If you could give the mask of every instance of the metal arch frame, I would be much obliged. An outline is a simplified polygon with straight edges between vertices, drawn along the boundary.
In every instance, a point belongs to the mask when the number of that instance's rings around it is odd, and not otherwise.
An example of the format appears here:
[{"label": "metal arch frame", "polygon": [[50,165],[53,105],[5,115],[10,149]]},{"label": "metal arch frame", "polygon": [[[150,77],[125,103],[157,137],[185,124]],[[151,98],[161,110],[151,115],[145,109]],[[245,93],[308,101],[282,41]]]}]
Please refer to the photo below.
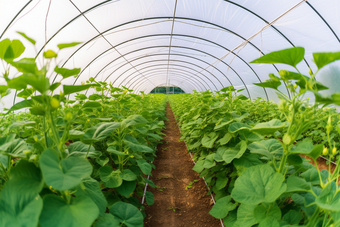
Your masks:
[{"label": "metal arch frame", "polygon": [[[54,34],[46,43],[46,44],[57,35],[60,31],[79,17],[83,14],[85,14],[90,11],[99,7],[104,4],[112,1],[113,0],[109,0],[100,3],[82,12],[82,14],[80,14],[67,23]],[[264,22],[268,24],[268,21],[261,17],[257,14],[250,10],[238,4],[228,0],[223,0],[238,7],[243,9],[264,21]],[[307,1],[305,2],[312,8],[314,12],[318,14],[318,15],[328,27],[332,32],[339,42],[340,42],[340,41],[336,34],[331,27],[327,22],[315,8]],[[283,37],[293,46],[295,46],[287,37],[283,35],[283,33],[274,26],[272,24],[271,28],[272,27]],[[2,34],[1,36],[4,34],[8,27],[22,11],[27,5],[31,3],[32,0],[26,4],[17,14],[10,23]],[[307,61],[304,59],[308,67],[310,68]],[[13,101],[15,102],[16,94]],[[38,56],[42,49],[41,49],[38,54],[37,56]]]},{"label": "metal arch frame", "polygon": [[[136,90],[137,95],[141,90],[145,90],[145,89],[147,85],[143,86],[145,85],[140,85],[142,86],[137,89],[139,90]],[[176,87],[180,87],[180,86],[176,84],[177,83],[180,84],[181,81],[177,80],[174,81],[177,82],[175,83],[173,83],[171,84],[178,86]],[[196,89],[187,89],[190,91],[185,91],[186,93],[190,93],[194,90]],[[166,83],[158,83],[160,84],[156,83],[158,84],[157,86],[164,84]],[[185,90],[183,89],[182,89],[183,91]]]},{"label": "metal arch frame", "polygon": [[[194,89],[198,90],[202,90],[202,89],[198,87],[199,86],[193,84],[191,80],[187,79],[187,77],[183,77],[183,76],[179,74],[179,76],[184,78],[186,79],[185,81],[189,83],[190,83],[190,84]],[[157,76],[158,76],[160,75],[156,73],[158,72],[154,72],[153,74],[148,74],[147,77],[150,78]],[[133,90],[135,90],[136,86],[138,87],[140,84],[138,83],[134,85],[132,85],[134,86],[130,88]]]},{"label": "metal arch frame", "polygon": [[[251,100],[251,96],[249,91],[245,83],[240,75],[235,71],[233,67],[232,67],[228,64],[222,60],[220,61],[227,66],[236,74],[243,84],[247,91],[249,97]],[[203,53],[212,57],[215,59],[220,59],[215,56],[211,54],[198,49],[193,48],[189,47],[176,46],[172,46],[172,48],[180,48],[193,50],[198,52]],[[77,80],[85,70],[90,65],[97,59],[106,52],[106,51],[99,55],[95,58],[83,68],[83,69],[78,75],[73,84],[75,84],[75,83]],[[148,49],[155,48],[168,47],[170,47],[165,45],[163,46],[154,46],[146,47],[135,50],[134,50],[123,55],[123,56],[143,50]],[[121,56],[118,57],[107,64],[100,70],[99,71],[94,78],[98,78],[97,77],[104,69],[115,61],[121,58]],[[232,85],[232,83],[229,78],[225,75],[224,75],[231,85]],[[215,66],[212,67],[216,68]],[[112,74],[114,73],[113,71]]]},{"label": "metal arch frame", "polygon": [[[179,75],[182,75],[183,78],[184,76],[189,78],[196,82],[198,85],[197,81],[198,82],[204,87],[198,86],[196,87],[200,89],[201,90],[208,90],[206,86],[197,79],[192,77],[192,73],[183,69],[182,69],[173,68],[168,70],[172,73],[175,73]],[[145,67],[145,69],[152,68],[143,72],[145,73],[148,72],[148,75],[152,75],[155,73],[163,73],[164,68],[153,68],[153,66],[152,67]],[[127,84],[128,84],[131,82],[131,86],[139,80],[141,79],[139,78],[134,77],[130,79]],[[209,84],[205,81],[202,78],[201,80],[209,87]],[[132,82],[131,81],[131,80],[135,79],[135,78],[137,79]],[[154,67],[156,67],[159,65],[155,65]],[[123,83],[122,81],[119,86]],[[179,71],[181,72],[176,72]],[[186,73],[183,73],[184,72]]]},{"label": "metal arch frame", "polygon": [[[218,90],[215,84],[207,77],[203,74],[196,70],[190,67],[182,65],[170,64],[172,66],[177,66],[183,68],[188,69],[197,73],[198,73],[207,78],[216,89],[217,90]],[[152,67],[159,66],[163,66],[163,64],[157,64],[155,65],[150,65],[140,69],[141,70],[143,70]],[[138,66],[141,65],[152,62],[155,62],[153,61],[147,61],[149,62],[144,62],[138,65]],[[208,85],[209,89],[213,90],[211,86],[206,83]],[[128,83],[133,79],[136,77],[132,77],[127,83]],[[126,78],[118,85],[119,86],[124,82]],[[122,73],[123,74],[131,69],[131,68]],[[165,61],[163,60],[154,60],[157,61]],[[198,76],[194,74],[193,76]],[[201,77],[198,78],[202,79],[204,81]],[[134,73],[130,74],[131,75]],[[104,81],[106,81],[105,79]]]},{"label": "metal arch frame", "polygon": [[[198,58],[193,57],[188,55],[182,54],[171,54],[171,56],[180,56],[189,58],[197,60],[202,62],[208,65],[209,65],[209,63],[205,61]],[[148,55],[136,58],[130,61],[131,62],[139,60],[145,58],[157,56],[166,56],[169,54],[152,54]],[[222,71],[215,67],[213,68],[220,72],[223,76],[227,78],[230,84],[231,85],[232,85],[231,81],[228,78]],[[108,76],[106,77],[108,78],[116,71],[120,68],[126,65],[127,64],[124,64],[122,65],[116,69]],[[222,86],[223,88],[223,85],[219,80],[219,79],[214,76],[220,83]],[[168,59],[168,61],[176,61],[174,60]],[[202,69],[202,67],[196,66],[198,67]],[[205,71],[209,72],[206,70],[205,70]],[[115,82],[117,80],[116,78]],[[194,65],[196,64],[191,64]],[[213,75],[212,72],[211,74]],[[106,78],[105,81],[107,80]],[[157,61],[156,59],[155,61]],[[178,62],[180,62],[179,60]],[[187,63],[186,61],[185,63]]]},{"label": "metal arch frame", "polygon": [[[189,71],[182,69],[181,70],[176,68],[172,68],[170,71],[173,73],[176,73],[183,76],[183,75],[187,76],[192,79],[196,79],[192,81],[194,81],[202,85],[202,86],[203,87],[199,86],[201,90],[208,90],[206,86],[210,87],[209,86],[207,82],[200,78],[203,82],[203,83],[199,80],[195,78],[192,77],[192,73]],[[163,68],[158,68],[160,69],[150,69],[143,72],[145,73],[152,74],[154,73],[158,73],[162,72]],[[135,73],[132,73],[128,76],[130,76]],[[158,71],[154,72],[152,72],[156,70]],[[132,79],[136,78],[136,77],[132,78]],[[139,78],[135,79],[137,80]],[[204,84],[205,82],[205,86]]]},{"label": "metal arch frame", "polygon": [[[250,93],[247,87],[242,78],[230,65],[226,63],[222,60],[221,62],[222,62],[230,68],[238,77],[242,82],[247,91],[249,98],[251,98]],[[194,48],[178,46],[171,46],[174,48],[181,48],[193,50],[203,53],[212,57],[216,59],[218,59],[217,57],[213,55],[208,53]],[[149,46],[151,47],[146,47],[131,51],[123,55],[124,56],[128,55],[129,54],[134,53],[138,51],[144,50],[152,48],[165,47],[169,47],[167,46]],[[118,57],[105,65],[94,77],[95,78],[97,78],[100,73],[108,66],[117,60],[121,58],[121,56]],[[103,51],[103,53],[99,55],[93,60],[85,66],[83,70],[79,73],[76,79],[73,83],[74,84],[88,66],[100,56],[104,53]],[[227,76],[221,72],[231,85],[233,85],[233,84]],[[198,58],[190,57],[192,56],[186,56],[205,62],[207,65],[208,63]],[[121,67],[125,65],[127,64],[125,64],[121,66],[120,66],[113,71],[110,75],[112,74]],[[221,71],[214,66],[213,66],[215,69]],[[115,82],[119,77],[114,81]],[[172,54],[170,55],[174,55],[176,54]],[[149,56],[151,55],[146,55]]]},{"label": "metal arch frame", "polygon": [[6,32],[10,26],[14,21],[21,13],[33,0],[31,0],[25,4],[13,18],[7,26],[3,31],[1,35],[0,36],[0,40]]}]

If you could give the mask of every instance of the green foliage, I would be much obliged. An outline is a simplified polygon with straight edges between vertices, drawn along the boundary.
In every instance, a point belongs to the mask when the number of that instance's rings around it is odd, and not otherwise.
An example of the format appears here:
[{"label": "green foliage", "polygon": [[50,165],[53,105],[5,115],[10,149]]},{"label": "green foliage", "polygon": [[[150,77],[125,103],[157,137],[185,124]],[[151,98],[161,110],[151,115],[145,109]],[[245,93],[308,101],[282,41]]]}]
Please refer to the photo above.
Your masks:
[{"label": "green foliage", "polygon": [[[145,178],[143,174],[150,174],[153,166],[149,163],[155,159],[154,147],[162,141],[161,132],[164,128],[166,96],[160,95],[131,94],[132,90],[116,88],[104,82],[96,81],[92,78],[81,85],[63,85],[60,94],[53,94],[66,78],[78,75],[81,70],[55,67],[54,71],[62,76],[60,81],[50,84],[47,74],[51,62],[59,53],[49,50],[43,53],[45,65],[39,69],[34,58],[24,58],[17,60],[26,48],[19,40],[6,40],[0,41],[0,59],[5,66],[4,78],[8,84],[0,86],[0,97],[6,96],[12,90],[16,90],[19,97],[26,99],[15,104],[5,113],[1,113],[0,141],[0,226],[85,226],[119,226],[120,224],[128,226],[143,226],[143,205],[135,198],[142,195],[146,183],[154,187],[153,182]],[[146,200],[149,206],[155,202],[152,192],[146,192]],[[80,43],[58,44],[59,50],[77,45]],[[9,72],[14,67],[20,74],[9,80]],[[89,96],[79,93],[90,88],[95,88],[95,92]],[[18,33],[34,45],[35,41],[23,33]],[[67,99],[68,94],[75,94],[75,100]]]}]

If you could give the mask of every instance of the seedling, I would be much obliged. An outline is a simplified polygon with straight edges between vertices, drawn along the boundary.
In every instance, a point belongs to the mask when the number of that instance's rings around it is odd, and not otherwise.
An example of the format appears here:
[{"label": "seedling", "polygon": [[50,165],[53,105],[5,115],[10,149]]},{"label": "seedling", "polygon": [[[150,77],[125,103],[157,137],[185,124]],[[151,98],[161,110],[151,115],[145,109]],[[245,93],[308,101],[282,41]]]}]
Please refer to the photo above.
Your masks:
[{"label": "seedling", "polygon": [[165,179],[170,178],[167,176],[162,176],[156,179],[160,180],[164,178]]},{"label": "seedling", "polygon": [[193,184],[197,182],[198,182],[198,180],[194,180],[194,181],[189,183],[189,185],[185,187],[185,190],[187,190],[191,188],[192,188]]},{"label": "seedling", "polygon": [[180,209],[176,207],[168,207],[168,209],[173,211],[176,212],[176,209]]}]

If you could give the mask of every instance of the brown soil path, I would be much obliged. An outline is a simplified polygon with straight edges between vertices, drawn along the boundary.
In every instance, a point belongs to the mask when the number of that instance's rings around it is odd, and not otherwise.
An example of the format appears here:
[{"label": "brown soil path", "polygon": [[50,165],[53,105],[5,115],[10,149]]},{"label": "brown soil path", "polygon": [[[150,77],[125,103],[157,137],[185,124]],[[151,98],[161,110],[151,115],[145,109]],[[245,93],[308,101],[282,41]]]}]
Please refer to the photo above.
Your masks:
[{"label": "brown soil path", "polygon": [[[212,217],[208,213],[212,207],[213,203],[210,195],[207,195],[208,190],[204,182],[195,171],[192,170],[194,165],[188,153],[184,142],[179,142],[180,134],[177,124],[169,104],[167,106],[167,118],[170,120],[165,122],[166,129],[162,132],[166,135],[162,144],[158,145],[157,157],[154,163],[157,169],[152,172],[153,177],[149,178],[158,186],[154,189],[148,186],[148,191],[154,192],[155,202],[153,206],[146,206],[145,211],[147,215],[145,219],[145,227],[189,227],[193,226],[198,227],[217,227],[221,226],[220,221]],[[186,189],[190,182],[193,182],[197,180],[190,189]]]}]

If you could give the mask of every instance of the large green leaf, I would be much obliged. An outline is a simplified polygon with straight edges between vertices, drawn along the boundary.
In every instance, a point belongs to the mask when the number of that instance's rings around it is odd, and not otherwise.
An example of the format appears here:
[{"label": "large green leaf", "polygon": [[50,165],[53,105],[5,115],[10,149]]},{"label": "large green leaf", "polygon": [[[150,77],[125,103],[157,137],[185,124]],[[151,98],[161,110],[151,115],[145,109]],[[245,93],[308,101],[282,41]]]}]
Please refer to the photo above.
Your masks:
[{"label": "large green leaf", "polygon": [[127,198],[131,197],[130,196],[134,191],[136,187],[136,182],[134,181],[123,181],[123,182],[117,189],[118,193],[121,195],[125,196]]},{"label": "large green leaf", "polygon": [[45,195],[44,200],[43,210],[39,220],[39,224],[43,227],[58,227],[73,226],[90,227],[97,218],[99,214],[99,210],[95,203],[88,197],[84,196],[71,197],[70,203],[68,203],[63,199],[58,196],[54,195]]},{"label": "large green leaf", "polygon": [[89,144],[100,141],[106,138],[116,129],[120,127],[120,123],[118,122],[109,122],[105,123],[100,123],[95,126],[91,127],[90,129],[86,131],[81,140],[85,143],[88,144]]},{"label": "large green leaf", "polygon": [[340,210],[340,193],[337,192],[337,188],[334,181],[322,190],[321,194],[317,197],[315,201],[318,206],[323,209],[329,211],[335,212],[339,212]]},{"label": "large green leaf", "polygon": [[5,55],[8,48],[11,44],[11,41],[9,39],[5,39],[1,41],[0,44],[0,59],[5,59]]},{"label": "large green leaf", "polygon": [[206,169],[209,169],[215,166],[216,164],[214,160],[214,158],[215,154],[211,154],[209,155],[205,158],[203,167]]},{"label": "large green leaf", "polygon": [[100,86],[97,84],[87,84],[85,85],[63,85],[63,90],[65,95],[67,95],[78,92],[89,89],[90,88],[94,86]]},{"label": "large green leaf", "polygon": [[138,152],[136,151],[148,153],[155,151],[153,149],[147,146],[139,144],[139,143],[136,138],[135,138],[131,136],[125,136],[124,140],[123,140],[126,145],[133,151]]},{"label": "large green leaf", "polygon": [[237,219],[236,223],[235,223],[237,227],[250,227],[259,222],[255,219],[254,212],[254,210],[256,206],[256,205],[241,204],[238,209],[237,212]]},{"label": "large green leaf", "polygon": [[89,178],[86,178],[82,181],[80,187],[79,185],[75,194],[77,196],[85,195],[86,196],[92,199],[92,200],[97,206],[99,210],[100,214],[104,214],[107,206],[107,201],[101,189],[99,182],[93,179],[93,178],[87,177]]},{"label": "large green leaf", "polygon": [[54,70],[57,73],[61,75],[62,75],[63,79],[65,79],[71,76],[78,75],[80,73],[81,69],[79,68],[70,69],[64,68],[59,68],[57,65]]},{"label": "large green leaf", "polygon": [[257,206],[254,211],[254,215],[257,221],[260,223],[266,219],[266,218],[271,217],[275,219],[276,220],[280,220],[281,218],[281,211],[279,207],[275,204],[274,204],[269,207],[267,207],[262,204],[261,204]]},{"label": "large green leaf", "polygon": [[9,109],[7,113],[11,112],[12,111],[18,110],[23,108],[32,107],[33,105],[33,100],[24,100],[15,104]]},{"label": "large green leaf", "polygon": [[104,183],[106,187],[111,188],[116,188],[120,186],[123,182],[122,178],[120,176],[121,171],[119,170],[113,170],[112,167],[108,166],[104,166],[99,169],[99,174],[100,178]]},{"label": "large green leaf", "polygon": [[231,195],[234,200],[243,204],[254,205],[261,203],[269,203],[273,202],[284,192],[285,192],[287,187],[284,183],[284,176],[281,174],[274,171],[270,165],[256,165],[258,166],[251,167],[244,171],[242,175],[235,181],[235,186],[233,190]]},{"label": "large green leaf", "polygon": [[241,158],[233,160],[233,164],[237,170],[239,174],[241,174],[248,168],[256,165],[260,165],[264,163],[263,162],[259,160],[260,156],[256,154],[252,154],[247,153],[243,154]]},{"label": "large green leaf", "polygon": [[209,214],[216,218],[220,219],[224,218],[228,215],[229,211],[233,210],[239,205],[236,203],[232,203],[231,200],[231,196],[227,196],[218,200],[210,211]]},{"label": "large green leaf", "polygon": [[18,90],[18,91],[26,88],[27,86],[26,80],[25,82],[23,75],[16,77],[7,81],[7,85],[9,89],[10,88]]},{"label": "large green leaf", "polygon": [[[5,50],[3,57],[1,55],[1,51],[0,54],[0,58],[5,59],[5,61],[10,62],[10,63],[15,59],[19,57],[24,52],[25,48],[25,47],[20,40],[12,40]],[[4,47],[5,47],[7,43],[8,45],[8,41],[6,41]]]},{"label": "large green leaf", "polygon": [[291,149],[291,153],[294,154],[303,154],[307,155],[311,157],[315,160],[321,155],[323,148],[323,144],[313,145],[313,143],[311,139],[309,138],[307,138],[302,141],[300,141]]},{"label": "large green leaf", "polygon": [[122,202],[117,202],[110,208],[110,212],[120,223],[124,224],[128,227],[143,227],[143,216],[141,212],[140,212],[138,208],[130,204]]},{"label": "large green leaf", "polygon": [[0,202],[0,226],[13,227],[26,227],[37,226],[40,214],[43,206],[43,202],[40,196],[37,194],[35,189],[30,190],[29,185],[25,185],[25,182],[18,180],[11,180],[6,183],[1,193]]},{"label": "large green leaf", "polygon": [[237,122],[235,122],[231,124],[230,125],[228,129],[229,132],[231,133],[235,133],[241,130],[247,130],[251,129],[251,126],[248,125],[243,123]]},{"label": "large green leaf", "polygon": [[203,147],[211,148],[213,147],[215,142],[219,135],[217,133],[213,132],[211,133],[210,133],[206,135],[203,137],[201,142]]},{"label": "large green leaf", "polygon": [[147,204],[150,206],[154,204],[154,194],[152,192],[148,191],[146,191],[145,196]]},{"label": "large green leaf", "polygon": [[304,59],[305,49],[301,47],[293,47],[295,48],[291,48],[278,51],[275,51],[265,55],[257,59],[252,61],[251,63],[259,63],[274,64],[279,63],[286,64],[290,65],[294,67],[300,62]]},{"label": "large green leaf", "polygon": [[11,169],[10,176],[10,180],[14,182],[17,181],[19,186],[16,189],[16,193],[23,194],[27,192],[28,191],[37,195],[42,189],[44,185],[44,181],[42,179],[42,175],[40,169],[36,167],[36,165],[25,160],[21,160],[15,167]]},{"label": "large green leaf", "polygon": [[272,159],[273,157],[273,155],[282,155],[283,151],[283,148],[281,144],[278,140],[274,139],[270,139],[268,140],[263,140],[258,142],[254,142],[254,143],[248,145],[248,149],[249,149],[251,153],[254,153],[266,156],[267,158]]},{"label": "large green leaf", "polygon": [[94,227],[117,227],[119,226],[119,222],[116,220],[115,220],[113,215],[108,213],[104,213],[104,214],[100,216],[97,220],[94,225]]},{"label": "large green leaf", "polygon": [[124,169],[123,172],[120,173],[120,177],[125,181],[135,181],[137,179],[137,175],[134,173],[129,169]]},{"label": "large green leaf", "polygon": [[286,124],[281,122],[281,121],[277,119],[274,119],[268,122],[260,123],[259,123],[254,126],[251,130],[252,131],[258,133],[262,135],[272,134],[276,132],[276,131],[281,129],[285,127],[286,125]]},{"label": "large green leaf", "polygon": [[221,144],[219,145],[224,145],[228,143],[231,139],[232,138],[232,134],[228,132],[228,133],[225,134],[222,138],[217,141],[219,143]]},{"label": "large green leaf", "polygon": [[137,159],[137,163],[142,172],[146,175],[150,175],[151,173],[152,168],[150,164],[143,159],[139,159],[138,161]]},{"label": "large green leaf", "polygon": [[326,52],[322,53],[313,53],[313,57],[314,61],[318,68],[319,69],[320,69],[328,64],[329,64],[335,61],[340,60],[340,52]]},{"label": "large green leaf", "polygon": [[254,85],[259,86],[265,88],[271,88],[277,90],[278,88],[281,84],[281,82],[279,81],[277,81],[270,79],[266,80],[265,82],[257,83],[253,83]]},{"label": "large green leaf", "polygon": [[234,147],[233,148],[229,148],[225,151],[223,155],[223,159],[227,164],[232,162],[234,159],[238,159],[239,158],[243,155],[247,148],[247,143],[245,141],[241,141]]},{"label": "large green leaf", "polygon": [[62,191],[71,189],[79,185],[83,178],[89,177],[92,172],[92,166],[87,159],[82,158],[70,157],[59,161],[59,157],[55,151],[51,149],[46,149],[42,154],[40,160],[40,166],[42,170],[45,181],[48,186],[52,186],[54,189]]},{"label": "large green leaf", "polygon": [[99,102],[93,101],[88,101],[81,107],[84,108],[101,108],[102,106],[103,105]]}]

